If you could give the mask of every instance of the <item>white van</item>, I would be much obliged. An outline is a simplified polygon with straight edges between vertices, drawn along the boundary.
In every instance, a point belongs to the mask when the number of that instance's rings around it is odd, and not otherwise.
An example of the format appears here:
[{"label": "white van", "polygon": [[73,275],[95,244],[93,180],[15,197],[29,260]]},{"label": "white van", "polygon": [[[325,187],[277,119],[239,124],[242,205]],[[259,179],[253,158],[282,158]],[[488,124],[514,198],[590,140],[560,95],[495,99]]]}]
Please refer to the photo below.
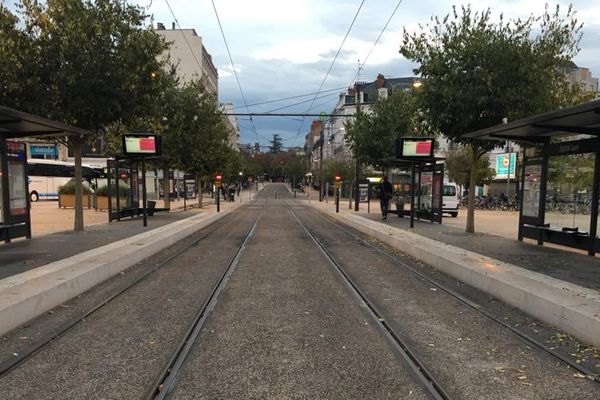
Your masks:
[{"label": "white van", "polygon": [[443,199],[442,209],[444,213],[449,213],[453,217],[457,217],[460,202],[459,200],[458,185],[454,183],[450,182],[444,182],[442,191]]}]

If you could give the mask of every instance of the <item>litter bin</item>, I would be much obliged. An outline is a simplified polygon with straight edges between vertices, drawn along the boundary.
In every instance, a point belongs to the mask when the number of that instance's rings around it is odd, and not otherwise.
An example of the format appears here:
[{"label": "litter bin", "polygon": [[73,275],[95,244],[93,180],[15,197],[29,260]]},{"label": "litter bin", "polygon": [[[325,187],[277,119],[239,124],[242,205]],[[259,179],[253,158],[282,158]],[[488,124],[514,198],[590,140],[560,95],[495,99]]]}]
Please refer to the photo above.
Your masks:
[{"label": "litter bin", "polygon": [[394,204],[395,202],[398,217],[403,218],[404,214],[404,196],[398,195],[394,197]]},{"label": "litter bin", "polygon": [[153,216],[155,210],[156,202],[157,201],[148,200],[147,203],[147,215],[149,216]]}]

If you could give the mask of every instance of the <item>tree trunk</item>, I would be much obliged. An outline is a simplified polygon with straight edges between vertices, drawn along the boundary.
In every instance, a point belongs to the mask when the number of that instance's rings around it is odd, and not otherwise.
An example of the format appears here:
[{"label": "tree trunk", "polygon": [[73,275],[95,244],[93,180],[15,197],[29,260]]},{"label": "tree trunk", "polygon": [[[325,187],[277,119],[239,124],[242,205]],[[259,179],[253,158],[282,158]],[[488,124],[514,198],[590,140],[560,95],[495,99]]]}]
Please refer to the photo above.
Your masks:
[{"label": "tree trunk", "polygon": [[74,231],[84,231],[83,206],[83,195],[82,172],[81,147],[81,139],[75,135],[71,140],[72,147],[75,164],[74,171],[75,169],[75,204],[74,227]]},{"label": "tree trunk", "polygon": [[471,166],[470,173],[469,181],[468,204],[466,230],[467,233],[474,233],[475,231],[474,219],[475,213],[474,207],[475,195],[476,180],[477,172],[477,168],[479,157],[476,146],[471,146],[472,154]]}]

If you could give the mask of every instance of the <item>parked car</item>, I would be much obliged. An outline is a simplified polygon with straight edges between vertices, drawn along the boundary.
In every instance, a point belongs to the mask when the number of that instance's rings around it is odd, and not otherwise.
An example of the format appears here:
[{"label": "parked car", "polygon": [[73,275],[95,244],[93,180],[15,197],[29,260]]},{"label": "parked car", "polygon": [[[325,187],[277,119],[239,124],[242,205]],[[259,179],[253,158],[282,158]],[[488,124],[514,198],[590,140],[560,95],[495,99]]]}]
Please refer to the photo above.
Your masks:
[{"label": "parked car", "polygon": [[449,213],[453,217],[457,217],[460,201],[458,191],[458,185],[452,182],[445,182],[443,185],[442,194],[443,198],[442,199],[442,211],[445,213]]}]

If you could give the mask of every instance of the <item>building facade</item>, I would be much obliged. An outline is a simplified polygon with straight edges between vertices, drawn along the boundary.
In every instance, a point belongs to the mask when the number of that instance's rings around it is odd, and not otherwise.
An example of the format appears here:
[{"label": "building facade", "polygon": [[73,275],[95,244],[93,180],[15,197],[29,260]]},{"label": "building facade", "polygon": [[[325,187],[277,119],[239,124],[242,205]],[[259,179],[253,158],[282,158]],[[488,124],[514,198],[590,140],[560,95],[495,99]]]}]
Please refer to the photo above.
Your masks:
[{"label": "building facade", "polygon": [[172,29],[166,29],[164,23],[158,23],[154,32],[158,35],[164,38],[169,45],[169,49],[165,52],[164,57],[168,57],[173,64],[177,67],[177,74],[182,82],[186,82],[196,79],[200,79],[204,84],[209,92],[217,96],[218,94],[218,72],[212,61],[212,57],[207,51],[202,42],[202,37],[198,36],[194,29],[175,29],[175,23],[172,24]]},{"label": "building facade", "polygon": [[594,78],[589,68],[582,67],[578,67],[575,63],[571,62],[569,66],[565,71],[565,77],[567,81],[571,86],[578,85],[580,86],[584,94],[594,94],[597,98],[599,94],[599,82],[598,78]]},{"label": "building facade", "polygon": [[344,93],[340,94],[336,105],[334,109],[331,113],[332,117],[327,122],[325,130],[324,152],[323,156],[324,160],[329,158],[344,159],[348,160],[352,158],[352,153],[345,140],[345,123],[352,119],[349,116],[355,115],[357,110],[357,101],[359,99],[361,111],[368,113],[376,100],[386,98],[393,92],[398,90],[403,91],[408,90],[412,90],[419,79],[415,77],[385,78],[383,74],[379,74],[375,80],[371,82],[358,82]]},{"label": "building facade", "polygon": [[233,105],[230,101],[226,103],[221,104],[221,111],[225,114],[223,117],[225,120],[228,132],[228,141],[229,147],[236,151],[240,152],[239,138],[240,138],[238,121],[236,116],[231,114],[234,114]]}]

